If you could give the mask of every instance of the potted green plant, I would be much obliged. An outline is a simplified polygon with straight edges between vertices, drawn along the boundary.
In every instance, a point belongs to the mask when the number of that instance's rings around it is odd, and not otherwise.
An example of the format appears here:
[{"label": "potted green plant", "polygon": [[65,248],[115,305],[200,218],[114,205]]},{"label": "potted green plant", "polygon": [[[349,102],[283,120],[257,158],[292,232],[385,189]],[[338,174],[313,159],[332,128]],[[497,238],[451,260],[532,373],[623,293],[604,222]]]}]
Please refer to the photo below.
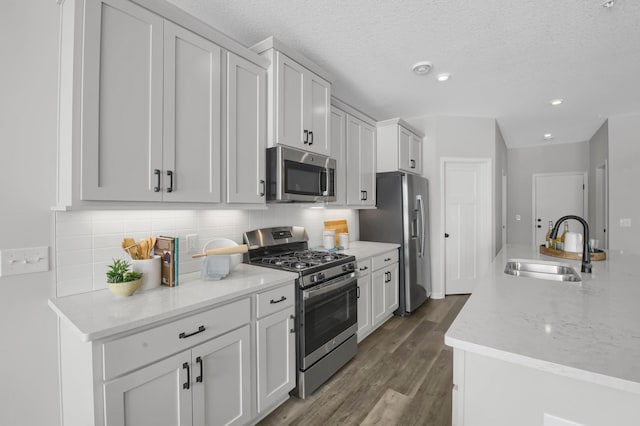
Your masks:
[{"label": "potted green plant", "polygon": [[113,259],[113,262],[108,266],[108,270],[106,274],[108,288],[115,296],[130,296],[137,290],[141,282],[141,273],[129,270],[131,265],[126,260],[120,259]]}]

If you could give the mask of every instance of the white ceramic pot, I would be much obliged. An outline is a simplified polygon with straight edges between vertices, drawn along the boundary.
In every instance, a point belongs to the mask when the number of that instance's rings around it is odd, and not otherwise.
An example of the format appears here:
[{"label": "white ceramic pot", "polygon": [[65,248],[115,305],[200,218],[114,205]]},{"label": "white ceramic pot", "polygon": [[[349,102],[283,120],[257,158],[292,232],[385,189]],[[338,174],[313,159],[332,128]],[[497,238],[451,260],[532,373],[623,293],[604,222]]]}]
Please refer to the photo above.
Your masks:
[{"label": "white ceramic pot", "polygon": [[158,254],[149,259],[132,260],[131,262],[133,271],[142,273],[141,284],[138,290],[146,290],[159,287],[161,286],[161,258]]}]

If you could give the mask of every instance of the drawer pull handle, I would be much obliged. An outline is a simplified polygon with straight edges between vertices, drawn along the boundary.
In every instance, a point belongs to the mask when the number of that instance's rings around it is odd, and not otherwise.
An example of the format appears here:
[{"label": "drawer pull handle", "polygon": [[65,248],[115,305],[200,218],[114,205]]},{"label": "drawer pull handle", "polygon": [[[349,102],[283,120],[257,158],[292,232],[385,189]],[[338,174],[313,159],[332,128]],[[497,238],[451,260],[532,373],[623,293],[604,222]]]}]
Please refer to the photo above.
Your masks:
[{"label": "drawer pull handle", "polygon": [[391,258],[385,258],[384,261],[386,262],[391,260]]},{"label": "drawer pull handle", "polygon": [[196,377],[196,382],[201,383],[203,382],[203,362],[202,358],[198,356],[196,359],[196,364],[197,362],[200,366],[200,375]]},{"label": "drawer pull handle", "polygon": [[186,390],[190,389],[190,368],[189,363],[185,362],[182,367],[187,370],[187,380],[183,385],[183,389],[187,389]]},{"label": "drawer pull handle", "polygon": [[279,300],[275,300],[271,299],[270,302],[270,304],[275,304],[285,301],[287,298],[284,296],[282,296]]},{"label": "drawer pull handle", "polygon": [[187,338],[205,331],[206,329],[204,325],[200,325],[202,326],[199,326],[197,331],[190,333],[186,334],[188,333],[183,332],[179,334],[179,338],[182,339]]},{"label": "drawer pull handle", "polygon": [[363,271],[369,269],[367,268],[369,267],[365,266],[358,269],[361,271]]}]

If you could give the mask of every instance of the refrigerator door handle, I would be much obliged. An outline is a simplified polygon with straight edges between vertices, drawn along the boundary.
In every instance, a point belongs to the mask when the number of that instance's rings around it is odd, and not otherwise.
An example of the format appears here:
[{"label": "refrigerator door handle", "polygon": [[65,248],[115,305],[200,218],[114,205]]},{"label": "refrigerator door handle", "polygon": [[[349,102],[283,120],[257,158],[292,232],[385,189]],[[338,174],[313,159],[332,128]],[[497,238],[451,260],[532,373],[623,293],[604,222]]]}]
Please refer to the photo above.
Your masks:
[{"label": "refrigerator door handle", "polygon": [[419,244],[420,247],[419,256],[421,259],[424,255],[425,234],[424,225],[424,210],[422,196],[417,194],[416,199],[416,203],[418,207],[419,213]]}]

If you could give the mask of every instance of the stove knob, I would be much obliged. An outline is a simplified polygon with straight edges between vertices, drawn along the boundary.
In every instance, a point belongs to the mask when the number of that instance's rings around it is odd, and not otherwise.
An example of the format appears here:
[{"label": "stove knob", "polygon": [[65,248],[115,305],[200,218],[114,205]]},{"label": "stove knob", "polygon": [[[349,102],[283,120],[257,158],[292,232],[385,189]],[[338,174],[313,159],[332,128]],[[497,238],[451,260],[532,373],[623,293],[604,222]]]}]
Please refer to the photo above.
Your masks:
[{"label": "stove knob", "polygon": [[317,280],[320,281],[321,281],[325,280],[325,276],[324,273],[319,273],[317,276]]},{"label": "stove knob", "polygon": [[315,275],[311,275],[310,277],[310,281],[311,283],[315,283],[317,281],[317,277]]},{"label": "stove knob", "polygon": [[343,266],[342,264],[342,271],[346,272],[347,270],[348,272],[348,267],[345,263]]},{"label": "stove knob", "polygon": [[354,270],[355,269],[355,265],[352,263],[351,262],[348,266],[349,271],[350,270]]}]

